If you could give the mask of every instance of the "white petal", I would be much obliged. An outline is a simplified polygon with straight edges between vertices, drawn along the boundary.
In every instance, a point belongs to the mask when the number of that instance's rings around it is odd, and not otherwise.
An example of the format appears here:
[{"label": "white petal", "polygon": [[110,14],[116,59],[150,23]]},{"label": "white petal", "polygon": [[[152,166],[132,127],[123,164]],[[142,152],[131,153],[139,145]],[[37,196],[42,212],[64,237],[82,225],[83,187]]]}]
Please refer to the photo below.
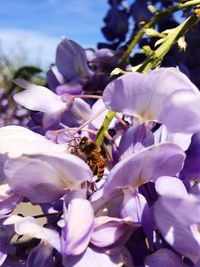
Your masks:
[{"label": "white petal", "polygon": [[17,157],[22,155],[23,154],[29,155],[34,154],[39,154],[54,155],[54,154],[67,152],[67,146],[64,144],[55,144],[45,138],[45,137],[38,134],[26,128],[19,126],[6,126],[1,128],[0,129],[0,154],[4,154],[7,153],[9,157]]},{"label": "white petal", "polygon": [[16,78],[15,83],[26,90],[23,91],[18,93],[14,96],[14,100],[19,104],[31,110],[44,112],[47,113],[57,113],[65,110],[66,105],[63,103],[59,96],[58,96],[54,93],[45,87],[36,85],[22,79],[17,79]]}]

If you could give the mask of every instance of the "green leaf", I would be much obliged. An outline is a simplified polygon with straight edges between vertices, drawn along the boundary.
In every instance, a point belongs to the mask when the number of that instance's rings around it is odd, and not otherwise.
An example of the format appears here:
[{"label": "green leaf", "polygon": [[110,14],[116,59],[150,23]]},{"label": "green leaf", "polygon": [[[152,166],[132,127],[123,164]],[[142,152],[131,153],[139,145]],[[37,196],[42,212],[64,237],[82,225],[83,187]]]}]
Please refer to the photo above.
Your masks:
[{"label": "green leaf", "polygon": [[20,77],[21,78],[23,78],[27,80],[31,80],[29,79],[37,74],[41,73],[43,71],[39,68],[34,66],[25,66],[20,68],[15,72],[14,76],[14,80],[15,79]]}]

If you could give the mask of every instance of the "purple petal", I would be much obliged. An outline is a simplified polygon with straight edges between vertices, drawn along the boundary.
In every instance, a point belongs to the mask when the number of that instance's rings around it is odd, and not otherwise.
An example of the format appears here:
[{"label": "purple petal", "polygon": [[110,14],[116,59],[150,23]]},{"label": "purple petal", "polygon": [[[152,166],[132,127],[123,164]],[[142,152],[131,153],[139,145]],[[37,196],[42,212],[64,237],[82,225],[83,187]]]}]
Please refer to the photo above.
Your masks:
[{"label": "purple petal", "polygon": [[23,259],[18,260],[14,259],[15,260],[6,259],[6,260],[3,265],[0,266],[5,267],[9,267],[7,266],[12,267],[26,267],[26,260],[21,260]]},{"label": "purple petal", "polygon": [[87,64],[86,54],[83,48],[77,43],[73,41],[66,38],[64,38],[60,43],[57,48],[56,55],[56,64],[60,73],[64,76],[66,80],[70,81],[71,80],[76,79],[81,81],[83,79],[88,79],[91,75],[91,73]]},{"label": "purple petal", "polygon": [[8,182],[12,190],[17,193],[28,198],[31,201],[35,203],[48,203],[56,200],[60,198],[64,194],[67,189],[71,189],[71,190],[79,188],[81,183],[86,179],[91,180],[92,173],[88,165],[84,161],[74,155],[66,154],[61,155],[56,157],[46,156],[37,156],[30,158],[24,156],[19,158],[7,160],[4,170],[7,177]]},{"label": "purple petal", "polygon": [[181,172],[182,175],[189,178],[193,178],[195,177],[200,178],[200,163],[199,165],[200,157],[200,132],[197,133],[192,136],[191,146],[190,144],[190,146],[186,152],[186,156],[187,155],[183,169]]},{"label": "purple petal", "polygon": [[157,178],[161,176],[167,175],[172,176],[178,173],[182,168],[185,157],[184,152],[177,146],[173,144],[168,144],[166,143],[155,146],[150,147],[128,158],[123,160],[114,166],[109,174],[106,182],[104,188],[104,196],[107,197],[113,189],[118,188],[122,188],[129,187],[136,188],[141,185]]},{"label": "purple petal", "polygon": [[146,200],[144,196],[137,192],[133,192],[129,189],[125,189],[124,192],[124,198],[123,203],[121,209],[121,215],[122,217],[126,216],[130,216],[135,223],[142,224],[145,233],[148,239],[150,245],[152,246],[153,242],[153,238],[154,222],[148,205]]},{"label": "purple petal", "polygon": [[65,255],[78,255],[84,252],[88,245],[90,241],[93,230],[94,224],[94,214],[93,209],[89,201],[85,199],[80,199],[72,199],[68,205],[67,209],[64,207],[64,215],[66,224],[62,231],[62,253]]},{"label": "purple petal", "polygon": [[141,0],[143,1],[136,1],[131,4],[131,15],[133,16],[135,23],[141,23],[141,21],[149,21],[151,19],[152,15],[152,14],[149,9],[145,0]]},{"label": "purple petal", "polygon": [[143,195],[140,194],[136,192],[131,192],[131,190],[124,190],[124,198],[121,209],[121,216],[123,217],[130,216],[135,223],[141,223],[142,219],[143,212],[147,202]]},{"label": "purple petal", "polygon": [[120,217],[121,208],[121,204],[123,200],[124,196],[124,194],[122,190],[117,190],[112,192],[108,197],[109,198],[104,198],[103,193],[103,188],[94,193],[91,197],[90,200],[91,201],[96,215],[99,216],[103,216]]},{"label": "purple petal", "polygon": [[59,85],[64,83],[65,82],[64,78],[61,73],[60,74],[56,66],[51,66],[51,67],[47,72],[46,77],[48,85],[51,90],[55,92],[56,87]]},{"label": "purple petal", "polygon": [[152,133],[145,124],[137,124],[127,130],[122,136],[119,146],[119,154],[121,158],[124,158],[134,153],[135,152],[139,152],[139,150],[141,150],[145,147],[152,145],[153,145],[154,141],[154,137]]},{"label": "purple petal", "polygon": [[33,248],[29,254],[27,261],[26,267],[49,267],[53,266],[53,256],[52,254],[53,248],[46,243],[40,243],[39,245]]},{"label": "purple petal", "polygon": [[180,146],[181,147],[183,151],[187,150],[191,142],[192,134],[176,133],[171,133],[171,132],[167,130],[166,126],[163,125],[162,124],[156,132],[154,132],[155,142],[155,144],[166,142],[171,142]]},{"label": "purple petal", "polygon": [[[123,266],[123,263],[126,263],[126,259],[122,258],[125,256],[126,257],[123,250],[119,251],[117,250],[112,253],[108,254],[102,252],[88,247],[84,254],[77,256],[70,256],[66,257],[63,259],[63,263],[65,267],[93,267],[98,265],[98,267],[110,267]],[[133,266],[130,260],[128,265],[125,266],[133,267]]]},{"label": "purple petal", "polygon": [[198,224],[200,224],[200,201],[192,196],[185,198],[175,198],[163,196],[158,199],[158,200],[155,204],[154,208],[155,220],[158,228],[162,235],[169,244],[178,252],[182,255],[188,258],[196,264],[200,259],[200,235],[199,231]]},{"label": "purple petal", "polygon": [[180,256],[179,256],[172,251],[168,249],[163,248],[146,257],[145,260],[145,267],[183,267],[188,267],[190,266],[184,263],[183,262]]},{"label": "purple petal", "polygon": [[135,224],[130,217],[127,217],[123,219],[113,218],[105,216],[101,216],[96,218],[95,217],[94,230],[94,231],[92,235],[91,242],[93,244],[97,247],[107,247],[112,245],[116,243],[119,244],[119,241],[122,245],[126,241],[130,234],[132,232],[139,226]]},{"label": "purple petal", "polygon": [[198,90],[190,81],[185,75],[175,68],[161,68],[152,71],[147,74],[133,73],[126,74],[116,79],[107,85],[104,91],[103,96],[104,103],[107,108],[117,112],[121,112],[138,117],[143,121],[160,121],[160,115],[163,110],[163,108],[170,100],[169,96],[174,92],[178,90],[191,90],[195,94],[199,94]]},{"label": "purple petal", "polygon": [[60,252],[60,240],[59,233],[54,230],[45,228],[37,224],[36,220],[32,217],[23,217],[16,215],[12,215],[6,220],[4,222],[5,225],[14,224],[15,228],[15,232],[19,235],[27,235],[30,237],[32,237],[40,239],[46,242]]},{"label": "purple petal", "polygon": [[83,91],[83,86],[79,83],[75,81],[73,81],[71,82],[65,83],[57,86],[56,89],[56,93],[59,95],[68,94],[77,95],[82,93]]},{"label": "purple petal", "polygon": [[166,125],[169,130],[170,131],[175,132],[190,133],[194,133],[200,130],[200,115],[199,111],[200,101],[200,94],[194,94],[194,92],[187,90],[182,90],[178,92],[176,92],[170,97],[170,101],[167,102],[163,108],[163,109],[160,115],[160,121],[161,121]]},{"label": "purple petal", "polygon": [[6,214],[10,212],[21,202],[22,198],[23,197],[19,195],[12,191],[11,190],[8,184],[3,184],[1,185],[0,186],[0,215],[2,215]]},{"label": "purple petal", "polygon": [[1,267],[5,260],[6,260],[9,246],[9,243],[12,236],[10,234],[8,230],[7,228],[6,230],[6,227],[1,225],[0,228],[0,265]]},{"label": "purple petal", "polygon": [[26,128],[20,126],[16,126],[12,125],[14,126],[7,126],[0,128],[0,154],[5,154],[7,153],[9,157],[18,157],[24,154],[28,155],[35,154],[56,155],[54,154],[66,153],[66,145],[58,145],[53,143],[45,138],[45,137],[38,134]]},{"label": "purple petal", "polygon": [[14,100],[19,104],[31,110],[44,112],[45,113],[57,113],[55,114],[61,113],[66,109],[66,105],[62,102],[61,98],[51,91],[45,87],[41,86],[35,85],[27,81],[20,79],[14,80],[17,85],[25,89],[24,91],[18,93],[14,96]]},{"label": "purple petal", "polygon": [[161,177],[160,177],[156,180],[155,185],[156,190],[160,196],[161,195],[179,197],[187,197],[188,194],[186,189],[184,185],[181,180],[175,177],[163,176]]},{"label": "purple petal", "polygon": [[61,120],[64,124],[70,127],[75,127],[80,125],[89,120],[92,113],[90,106],[90,105],[83,100],[79,98],[76,98],[73,102],[73,104],[71,108],[63,113]]},{"label": "purple petal", "polygon": [[[103,122],[108,111],[106,108],[105,111],[91,122],[92,125],[97,129],[99,129],[101,126]],[[104,108],[105,108],[105,106],[102,99],[97,100],[93,105],[92,108],[92,113],[95,114],[97,113]],[[111,127],[111,128],[115,125],[116,121],[116,119],[114,118],[111,123],[109,127]]]}]

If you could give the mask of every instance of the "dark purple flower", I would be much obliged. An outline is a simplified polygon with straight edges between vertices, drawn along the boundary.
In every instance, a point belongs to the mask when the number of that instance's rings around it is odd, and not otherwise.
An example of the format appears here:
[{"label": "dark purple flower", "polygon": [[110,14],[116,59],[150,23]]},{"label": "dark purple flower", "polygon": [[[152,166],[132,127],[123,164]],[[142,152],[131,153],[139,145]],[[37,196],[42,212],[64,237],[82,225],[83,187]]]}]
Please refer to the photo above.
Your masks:
[{"label": "dark purple flower", "polygon": [[7,226],[2,225],[2,219],[1,217],[0,230],[0,266],[2,266],[5,261],[6,260],[9,249],[9,245],[10,241],[14,234],[13,227]]},{"label": "dark purple flower", "polygon": [[111,6],[117,6],[121,4],[122,0],[110,0],[108,1]]},{"label": "dark purple flower", "polygon": [[56,66],[51,66],[49,70],[47,72],[46,77],[48,85],[51,90],[55,92],[55,91],[57,87],[58,86],[62,84],[64,84],[65,80],[61,73],[58,70]]},{"label": "dark purple flower", "polygon": [[176,254],[171,250],[170,249],[162,248],[164,249],[160,249],[145,258],[145,267],[170,267],[189,267],[189,265],[185,264],[182,260],[180,256]]},{"label": "dark purple flower", "polygon": [[107,40],[112,41],[116,39],[118,39],[122,42],[125,38],[126,34],[128,30],[128,15],[126,11],[124,10],[119,10],[115,7],[112,7],[108,12],[105,18],[104,17],[104,21],[106,25],[102,29],[102,31]]},{"label": "dark purple flower", "polygon": [[3,263],[4,264],[0,266],[5,267],[9,267],[7,266],[12,267],[26,267],[26,260],[21,260],[23,259],[17,260],[5,259],[7,260]]},{"label": "dark purple flower", "polygon": [[182,172],[181,170],[181,175],[188,178],[200,178],[200,166],[199,162],[200,158],[200,131],[192,136],[191,144],[190,145],[186,152],[186,158],[184,166]]},{"label": "dark purple flower", "polygon": [[53,249],[49,244],[44,244],[46,243],[41,242],[38,246],[34,247],[29,254],[26,265],[26,267],[53,267],[54,265],[53,257],[52,253]]},{"label": "dark purple flower", "polygon": [[57,48],[56,55],[56,65],[59,71],[63,76],[65,80],[69,82],[73,80],[77,80],[76,81],[81,83],[86,81],[87,80],[91,77],[91,72],[88,67],[87,62],[86,54],[83,48],[77,43],[73,41],[66,38],[64,38],[60,43]]},{"label": "dark purple flower", "polygon": [[135,23],[139,23],[143,21],[144,22],[145,20],[145,22],[149,21],[152,16],[152,14],[149,10],[147,6],[148,5],[146,0],[137,0],[131,5],[130,10],[132,16],[133,16]]}]

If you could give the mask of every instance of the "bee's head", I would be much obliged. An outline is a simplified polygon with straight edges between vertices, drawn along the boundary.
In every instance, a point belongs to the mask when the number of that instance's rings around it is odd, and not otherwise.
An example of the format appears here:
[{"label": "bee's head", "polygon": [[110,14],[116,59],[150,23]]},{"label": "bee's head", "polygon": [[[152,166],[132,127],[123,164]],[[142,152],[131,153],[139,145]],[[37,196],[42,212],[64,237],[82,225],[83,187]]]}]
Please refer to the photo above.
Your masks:
[{"label": "bee's head", "polygon": [[80,148],[84,147],[88,142],[88,138],[87,137],[83,137],[83,139],[82,137],[79,144]]}]

